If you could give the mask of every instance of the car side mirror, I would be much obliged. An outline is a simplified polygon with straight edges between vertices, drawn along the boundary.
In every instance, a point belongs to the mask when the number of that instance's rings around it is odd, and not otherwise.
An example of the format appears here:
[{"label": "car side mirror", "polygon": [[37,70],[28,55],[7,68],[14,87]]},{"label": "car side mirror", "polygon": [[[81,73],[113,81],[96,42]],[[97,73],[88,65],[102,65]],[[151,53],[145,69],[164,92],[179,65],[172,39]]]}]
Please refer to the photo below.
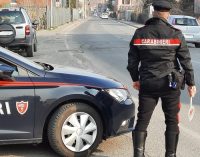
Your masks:
[{"label": "car side mirror", "polygon": [[35,20],[31,23],[34,25],[38,25],[39,23],[39,21],[37,20]]},{"label": "car side mirror", "polygon": [[32,23],[34,29],[37,29],[38,24],[39,26],[39,21],[38,20],[34,20]]},{"label": "car side mirror", "polygon": [[6,65],[0,65],[0,80],[6,81],[10,81],[14,80],[12,79],[12,75],[15,69],[13,67]]}]

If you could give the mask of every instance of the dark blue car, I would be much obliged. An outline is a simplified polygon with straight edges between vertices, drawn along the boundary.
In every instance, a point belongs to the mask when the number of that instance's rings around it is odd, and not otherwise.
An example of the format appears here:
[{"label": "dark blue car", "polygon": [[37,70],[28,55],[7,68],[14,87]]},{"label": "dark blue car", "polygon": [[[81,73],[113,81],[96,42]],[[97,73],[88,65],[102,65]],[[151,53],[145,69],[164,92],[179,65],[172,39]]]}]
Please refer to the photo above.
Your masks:
[{"label": "dark blue car", "polygon": [[70,68],[60,69],[45,63],[36,63],[0,47],[0,144],[40,143],[47,138],[51,146],[54,150],[62,156],[77,157],[85,157],[93,151],[103,139],[125,133],[133,130],[134,116],[135,106],[128,91],[121,83],[103,76],[76,69]]}]

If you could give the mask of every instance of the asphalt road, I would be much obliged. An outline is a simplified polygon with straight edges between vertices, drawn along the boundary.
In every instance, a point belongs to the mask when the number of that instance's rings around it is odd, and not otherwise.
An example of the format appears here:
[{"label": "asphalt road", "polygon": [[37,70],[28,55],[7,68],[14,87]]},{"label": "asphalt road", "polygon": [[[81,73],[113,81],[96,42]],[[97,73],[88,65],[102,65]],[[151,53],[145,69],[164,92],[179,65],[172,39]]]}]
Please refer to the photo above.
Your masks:
[{"label": "asphalt road", "polygon": [[[116,79],[122,82],[127,86],[128,86],[133,96],[134,101],[137,105],[137,98],[138,92],[132,89],[131,85],[132,83],[131,79],[126,69],[127,63],[127,55],[129,47],[129,42],[135,30],[135,28],[118,22],[113,20],[104,20],[97,18],[91,18],[86,21],[80,21],[68,26],[63,26],[56,30],[52,31],[43,31],[38,33],[39,37],[38,38],[39,44],[38,51],[32,59],[33,60],[41,61],[63,66],[71,66],[88,70],[89,71],[100,73]],[[200,103],[199,94],[198,92],[193,102],[196,108],[195,116],[192,122],[190,123],[187,116],[189,99],[186,91],[183,91],[181,96],[182,108],[180,114],[181,118],[180,127],[180,131],[181,131],[179,144],[177,152],[178,157],[200,157],[200,126],[198,121],[200,121]],[[150,157],[163,157],[165,152],[164,145],[164,130],[165,132],[164,116],[159,102],[152,118],[148,131],[148,135],[146,145],[146,155]],[[123,156],[132,157],[132,142],[131,133],[113,138],[104,141],[92,155],[92,157],[121,157]],[[0,146],[0,156],[11,157],[56,157],[56,155],[48,146],[44,145],[33,146],[31,145],[14,145],[10,146]],[[198,70],[200,65],[200,49],[196,49],[191,45],[189,45],[196,78],[197,90],[199,91],[200,87],[199,80],[200,71]]]}]

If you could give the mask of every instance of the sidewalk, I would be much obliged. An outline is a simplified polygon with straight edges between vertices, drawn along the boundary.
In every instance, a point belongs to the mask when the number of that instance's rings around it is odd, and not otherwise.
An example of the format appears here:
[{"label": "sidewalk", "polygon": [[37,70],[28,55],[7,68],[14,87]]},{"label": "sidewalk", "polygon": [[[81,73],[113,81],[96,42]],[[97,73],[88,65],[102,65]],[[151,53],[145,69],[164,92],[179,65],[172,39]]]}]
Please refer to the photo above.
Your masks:
[{"label": "sidewalk", "polygon": [[42,30],[37,31],[37,35],[42,36],[47,36],[48,33],[48,36],[52,35],[56,33],[58,33],[62,31],[65,32],[63,31],[69,30],[81,24],[82,23],[83,23],[89,19],[80,19],[72,22],[66,23],[57,27],[55,27],[55,28],[51,30],[52,29]]}]

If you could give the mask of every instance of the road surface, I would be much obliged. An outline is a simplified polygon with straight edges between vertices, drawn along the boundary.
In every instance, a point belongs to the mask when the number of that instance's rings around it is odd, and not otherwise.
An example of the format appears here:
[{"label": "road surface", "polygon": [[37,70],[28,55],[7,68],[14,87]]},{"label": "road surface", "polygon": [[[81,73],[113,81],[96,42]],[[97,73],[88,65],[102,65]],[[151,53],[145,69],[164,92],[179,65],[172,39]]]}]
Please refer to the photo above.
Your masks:
[{"label": "road surface", "polygon": [[[130,76],[126,69],[127,63],[127,55],[129,47],[129,43],[136,28],[124,24],[110,19],[109,20],[97,18],[89,18],[86,22],[80,21],[69,27],[65,27],[63,26],[56,30],[50,32],[48,31],[41,31],[38,38],[39,44],[38,52],[30,59],[38,61],[51,63],[56,65],[69,66],[85,69],[89,71],[100,73],[119,80],[129,88],[131,92],[136,105],[138,101],[137,98],[138,92],[132,89],[131,85],[132,83]],[[190,123],[187,116],[189,99],[186,91],[183,91],[181,96],[182,108],[180,114],[181,118],[180,125],[180,129],[181,133],[177,153],[178,157],[200,157],[200,126],[198,121],[200,121],[200,99],[198,91],[200,88],[200,80],[198,76],[200,76],[200,50],[189,44],[192,58],[192,62],[195,70],[196,83],[197,87],[197,94],[193,102],[196,108],[196,113],[192,122]],[[146,153],[147,157],[163,157],[165,152],[164,143],[164,130],[165,132],[164,116],[159,102],[153,115],[148,131],[148,135],[146,145]],[[92,157],[120,157],[124,156],[128,157],[132,157],[132,142],[131,133],[113,138],[104,141],[92,155]],[[10,146],[0,146],[0,156],[11,157],[55,157],[57,156],[48,146],[44,145],[35,146],[29,145],[14,145]]]}]

